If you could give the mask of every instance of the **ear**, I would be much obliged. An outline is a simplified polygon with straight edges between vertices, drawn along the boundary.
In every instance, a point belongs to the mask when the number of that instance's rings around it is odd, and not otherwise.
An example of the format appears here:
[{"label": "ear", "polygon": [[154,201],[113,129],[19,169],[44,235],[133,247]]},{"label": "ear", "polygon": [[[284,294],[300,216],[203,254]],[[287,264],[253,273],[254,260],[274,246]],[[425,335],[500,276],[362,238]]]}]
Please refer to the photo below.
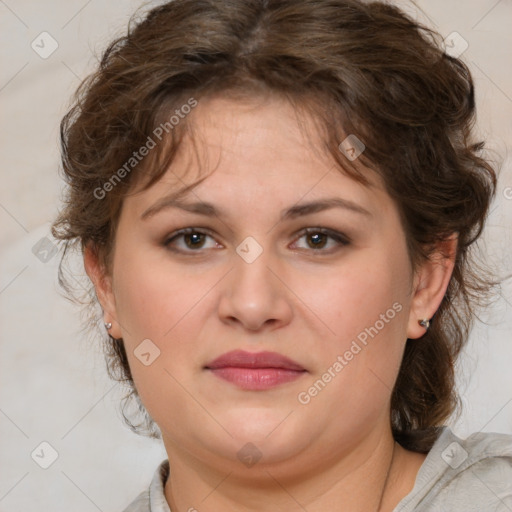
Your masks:
[{"label": "ear", "polygon": [[92,244],[88,244],[84,250],[83,256],[84,258],[84,266],[87,274],[93,284],[99,301],[104,313],[104,323],[112,323],[112,327],[108,333],[115,338],[120,338],[122,337],[117,318],[115,298],[112,288],[112,277],[108,274],[106,269],[99,259],[96,247]]},{"label": "ear", "polygon": [[417,322],[422,319],[431,319],[439,307],[446,292],[454,267],[457,251],[458,235],[455,233],[443,241],[438,242],[436,249],[428,260],[422,264],[420,268],[416,271],[413,283],[411,309],[410,309],[407,333],[407,337],[411,339],[417,339],[425,334],[426,329]]}]

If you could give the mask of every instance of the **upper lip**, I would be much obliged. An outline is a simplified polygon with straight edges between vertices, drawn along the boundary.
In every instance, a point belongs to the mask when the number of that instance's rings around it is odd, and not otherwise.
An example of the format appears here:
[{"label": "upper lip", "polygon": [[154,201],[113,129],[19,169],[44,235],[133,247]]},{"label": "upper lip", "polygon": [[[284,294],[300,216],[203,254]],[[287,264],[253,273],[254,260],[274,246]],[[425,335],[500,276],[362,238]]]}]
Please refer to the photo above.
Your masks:
[{"label": "upper lip", "polygon": [[205,367],[209,369],[215,369],[228,367],[249,368],[275,368],[302,371],[306,370],[300,364],[278,353],[265,351],[256,353],[239,350],[235,350],[226,353],[218,357],[206,365]]}]

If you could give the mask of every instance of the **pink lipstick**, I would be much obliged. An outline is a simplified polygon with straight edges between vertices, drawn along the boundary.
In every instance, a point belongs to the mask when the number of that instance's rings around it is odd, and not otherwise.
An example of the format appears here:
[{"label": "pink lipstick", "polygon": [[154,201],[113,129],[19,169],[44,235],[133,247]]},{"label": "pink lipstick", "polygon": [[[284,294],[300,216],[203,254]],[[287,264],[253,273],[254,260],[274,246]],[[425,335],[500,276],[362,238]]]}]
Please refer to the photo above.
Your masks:
[{"label": "pink lipstick", "polygon": [[269,389],[278,385],[295,380],[307,372],[300,364],[280,354],[273,352],[262,352],[254,353],[236,350],[224,354],[207,364],[205,368],[218,377],[234,384],[242,389],[251,390],[262,390]]}]

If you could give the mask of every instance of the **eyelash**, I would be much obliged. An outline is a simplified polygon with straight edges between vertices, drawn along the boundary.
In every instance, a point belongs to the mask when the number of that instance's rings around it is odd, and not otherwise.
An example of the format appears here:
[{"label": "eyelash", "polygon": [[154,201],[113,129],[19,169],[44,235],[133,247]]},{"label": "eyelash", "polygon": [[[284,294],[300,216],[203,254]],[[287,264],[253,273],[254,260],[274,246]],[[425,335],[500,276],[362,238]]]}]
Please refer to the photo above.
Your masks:
[{"label": "eyelash", "polygon": [[[200,253],[202,248],[196,249],[186,250],[170,247],[171,243],[187,234],[194,234],[205,235],[214,238],[212,234],[208,230],[199,228],[185,228],[177,231],[164,239],[163,246],[174,252],[185,254]],[[336,250],[351,243],[350,239],[346,235],[330,229],[324,228],[304,228],[297,236],[296,241],[306,236],[314,234],[322,234],[334,240],[339,246],[333,249]],[[329,250],[309,248],[306,251],[311,251],[317,254],[321,253],[330,254],[334,251],[332,248]]]}]

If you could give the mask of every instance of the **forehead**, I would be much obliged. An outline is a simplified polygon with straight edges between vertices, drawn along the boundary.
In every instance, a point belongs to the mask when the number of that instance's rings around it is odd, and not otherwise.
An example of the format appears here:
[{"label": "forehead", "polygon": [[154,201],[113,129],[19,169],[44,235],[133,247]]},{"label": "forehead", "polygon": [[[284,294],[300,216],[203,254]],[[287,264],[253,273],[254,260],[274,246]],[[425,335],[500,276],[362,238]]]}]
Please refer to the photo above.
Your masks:
[{"label": "forehead", "polygon": [[195,200],[204,199],[237,205],[271,208],[281,208],[300,199],[312,200],[331,195],[340,195],[371,207],[383,199],[383,188],[381,179],[375,172],[368,169],[366,175],[370,185],[363,185],[342,172],[327,150],[318,121],[312,116],[295,110],[290,103],[282,99],[268,96],[245,101],[235,100],[224,97],[206,98],[201,101],[187,119],[187,132],[171,165],[162,178],[150,188],[128,197],[125,202],[140,213],[151,203],[164,195],[191,187],[202,177],[206,178],[184,196]]}]

